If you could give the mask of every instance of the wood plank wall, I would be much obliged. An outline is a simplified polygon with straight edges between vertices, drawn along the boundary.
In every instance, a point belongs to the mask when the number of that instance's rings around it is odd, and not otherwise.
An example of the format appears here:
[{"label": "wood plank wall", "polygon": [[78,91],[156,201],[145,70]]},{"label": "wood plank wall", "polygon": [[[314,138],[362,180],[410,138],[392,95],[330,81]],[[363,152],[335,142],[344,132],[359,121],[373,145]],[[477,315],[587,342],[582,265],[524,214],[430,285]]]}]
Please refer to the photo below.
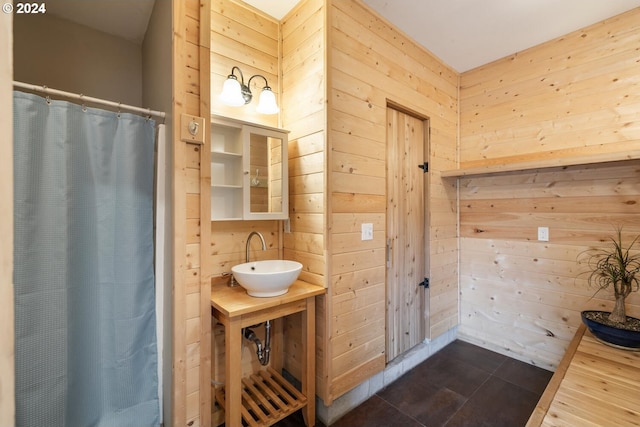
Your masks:
[{"label": "wood plank wall", "polygon": [[[594,290],[587,287],[583,276],[575,278],[585,267],[576,263],[579,253],[593,245],[599,245],[613,233],[615,225],[623,225],[627,236],[640,233],[637,207],[640,200],[640,162],[629,162],[517,172],[460,179],[460,236],[461,338],[551,370],[557,365],[580,321],[580,311],[587,308],[612,307],[611,299],[602,294],[591,300]],[[640,8],[626,13],[461,75],[460,94],[460,167],[479,166],[625,152],[640,149],[640,103],[639,74]],[[537,242],[538,226],[549,226],[550,242]],[[640,296],[630,297],[628,310],[640,314]]]},{"label": "wood plank wall", "polygon": [[[218,115],[273,127],[280,127],[280,115],[262,115],[255,111],[264,80],[257,78],[253,80],[251,87],[254,97],[250,104],[240,107],[225,106],[217,100],[224,82],[234,66],[241,68],[246,84],[251,76],[258,74],[265,76],[277,99],[280,99],[280,56],[281,48],[280,25],[275,19],[241,1],[227,0],[211,0],[210,34],[211,46],[210,52],[211,112]],[[268,251],[260,251],[257,242],[253,241],[250,259],[282,259],[282,222],[274,220],[236,221],[210,221],[210,213],[202,222],[208,226],[210,238],[209,248],[205,256],[211,267],[211,274],[214,280],[220,279],[220,274],[230,272],[232,266],[245,261],[246,239],[251,231],[258,231],[264,236]],[[222,384],[225,378],[224,364],[224,329],[213,320],[208,326],[213,330],[211,337],[212,347],[211,379]],[[243,352],[243,372],[247,374],[261,368],[252,347],[247,346]],[[217,407],[213,411],[213,426],[224,422],[224,412]],[[272,331],[278,336],[274,336],[274,346],[281,340],[281,331]],[[281,101],[277,100],[282,110]],[[257,329],[259,335],[263,332]]]},{"label": "wood plank wall", "polygon": [[210,274],[204,255],[209,245],[209,236],[201,233],[200,220],[210,209],[209,201],[210,169],[200,167],[201,163],[207,161],[210,148],[209,127],[205,126],[205,143],[201,145],[184,142],[180,139],[180,115],[185,114],[204,117],[209,117],[209,19],[210,11],[209,0],[188,0],[184,2],[173,2],[174,33],[173,52],[175,74],[174,78],[173,133],[174,186],[173,193],[174,248],[173,354],[173,398],[172,417],[173,425],[198,427],[210,425],[210,318]]},{"label": "wood plank wall", "polygon": [[[307,0],[298,4],[281,22],[282,42],[282,109],[283,127],[290,130],[288,153],[290,233],[283,234],[284,258],[300,261],[303,265],[300,279],[323,287],[327,286],[326,263],[326,232],[325,207],[326,123],[325,102],[326,98],[325,21],[326,9],[322,0]],[[322,399],[326,397],[328,375],[325,355],[326,339],[326,299],[324,295],[316,297],[316,388]],[[284,366],[296,378],[301,378],[301,315],[293,315],[285,319]]]},{"label": "wood plank wall", "polygon": [[279,115],[263,115],[255,111],[261,89],[264,85],[264,80],[259,78],[253,80],[250,88],[253,94],[253,98],[250,104],[240,107],[230,107],[222,104],[217,99],[224,82],[234,66],[240,67],[246,85],[250,77],[258,74],[264,76],[278,99],[280,92],[280,31],[278,21],[243,2],[231,0],[211,0],[211,85],[212,91],[211,113],[273,127],[280,127]]},{"label": "wood plank wall", "polygon": [[541,160],[551,157],[557,158],[635,150],[639,149],[637,114],[638,21],[638,9],[629,12],[469,72],[463,74],[461,81],[461,130],[460,167],[469,167],[491,164]]},{"label": "wood plank wall", "polygon": [[[428,336],[433,339],[458,323],[457,250],[457,212],[455,183],[442,181],[439,174],[442,170],[456,167],[458,106],[457,101],[458,74],[396,29],[360,1],[354,0],[330,2],[328,59],[329,91],[328,105],[327,206],[329,265],[330,281],[327,306],[329,347],[324,351],[331,361],[328,367],[331,373],[327,403],[385,367],[385,337],[384,322],[377,321],[384,317],[385,303],[385,221],[386,107],[391,103],[428,118],[431,126],[430,179],[428,184],[431,246],[431,297],[430,301],[431,327]],[[364,222],[374,223],[374,240],[360,241],[360,225]]]},{"label": "wood plank wall", "polygon": [[[439,171],[456,167],[457,107],[458,75],[395,29],[358,0],[331,2],[324,0],[305,0],[281,21],[281,115],[282,127],[289,130],[289,163],[291,232],[281,235],[283,256],[303,263],[302,279],[328,288],[328,295],[317,298],[317,394],[329,405],[335,399],[384,367],[384,294],[385,175],[386,107],[391,102],[430,118],[431,144],[430,214],[432,298],[430,308],[432,317],[430,336],[434,338],[458,323],[456,184],[440,180]],[[261,32],[268,26],[251,9],[227,0],[214,0],[212,15],[212,84],[214,95],[233,65],[244,60],[242,67],[257,66],[265,41],[263,34],[250,29],[259,28]],[[212,251],[214,274],[232,265],[243,252],[243,235],[260,225],[256,222],[243,222],[234,224],[227,223],[217,232],[218,223],[212,223]],[[285,326],[285,367],[295,375],[299,372],[299,327],[293,318]],[[359,231],[361,222],[373,222],[375,239],[371,242],[360,242]],[[234,112],[212,100],[212,111],[225,116]],[[237,117],[252,121],[259,117]],[[271,46],[264,52],[275,52]]]},{"label": "wood plank wall", "polygon": [[[211,7],[211,107],[212,113],[254,123],[277,127],[279,123],[279,115],[262,115],[254,111],[261,88],[251,87],[254,97],[250,104],[242,107],[229,107],[220,103],[217,99],[225,80],[230,73],[233,66],[238,66],[242,70],[246,84],[248,78],[256,74],[265,75],[277,98],[279,93],[279,45],[280,33],[278,21],[243,3],[230,0],[211,0]],[[212,274],[217,277],[224,272],[230,272],[231,266],[245,261],[245,250],[246,238],[251,231],[260,231],[267,241],[268,251],[252,251],[252,259],[276,259],[281,253],[279,225],[278,221],[207,221],[210,225],[211,245],[208,256],[212,257]],[[263,83],[262,79],[256,79],[252,82]]]}]

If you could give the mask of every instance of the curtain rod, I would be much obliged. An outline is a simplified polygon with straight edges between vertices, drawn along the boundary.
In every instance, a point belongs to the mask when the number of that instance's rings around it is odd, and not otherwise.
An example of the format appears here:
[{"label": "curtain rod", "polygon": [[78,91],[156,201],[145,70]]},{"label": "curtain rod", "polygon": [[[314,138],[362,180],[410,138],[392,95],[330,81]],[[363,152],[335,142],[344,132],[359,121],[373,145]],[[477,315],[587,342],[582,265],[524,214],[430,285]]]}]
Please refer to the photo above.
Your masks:
[{"label": "curtain rod", "polygon": [[47,94],[65,97],[91,103],[108,106],[141,114],[158,117],[164,119],[167,113],[128,105],[106,100],[86,96],[82,94],[77,94],[54,89],[52,89],[46,86],[39,86],[16,81],[13,81],[13,86]]}]

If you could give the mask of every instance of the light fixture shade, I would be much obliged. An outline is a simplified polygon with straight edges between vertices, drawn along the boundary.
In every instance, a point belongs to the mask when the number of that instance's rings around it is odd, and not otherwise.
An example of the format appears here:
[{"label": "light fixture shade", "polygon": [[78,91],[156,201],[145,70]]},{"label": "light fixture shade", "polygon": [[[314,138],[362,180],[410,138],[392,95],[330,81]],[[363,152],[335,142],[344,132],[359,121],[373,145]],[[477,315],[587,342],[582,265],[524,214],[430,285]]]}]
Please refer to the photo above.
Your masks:
[{"label": "light fixture shade", "polygon": [[256,111],[262,114],[275,114],[279,112],[279,108],[276,102],[275,95],[272,91],[270,87],[265,86],[260,95],[259,99],[259,103],[257,107],[256,106]]},{"label": "light fixture shade", "polygon": [[245,102],[241,92],[241,86],[236,77],[231,75],[225,80],[221,94],[219,96],[219,100],[223,103],[230,106],[241,106],[245,104]]}]

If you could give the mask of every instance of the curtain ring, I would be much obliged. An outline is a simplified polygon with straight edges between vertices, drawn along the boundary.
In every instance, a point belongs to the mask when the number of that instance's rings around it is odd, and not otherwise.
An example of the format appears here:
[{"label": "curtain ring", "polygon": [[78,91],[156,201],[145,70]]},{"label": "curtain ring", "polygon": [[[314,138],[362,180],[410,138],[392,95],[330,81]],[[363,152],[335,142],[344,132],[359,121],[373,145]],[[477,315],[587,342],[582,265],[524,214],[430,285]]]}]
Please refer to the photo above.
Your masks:
[{"label": "curtain ring", "polygon": [[83,112],[87,112],[87,108],[83,101],[84,96],[81,92],[79,95],[79,99],[81,102],[81,107]]},{"label": "curtain ring", "polygon": [[[51,105],[51,99],[49,95],[47,94],[45,97],[45,98],[47,105]],[[48,88],[46,85],[42,85],[42,90],[46,95]],[[35,91],[35,86],[34,89]]]},{"label": "curtain ring", "polygon": [[121,107],[122,103],[120,102],[119,101],[117,108],[117,117],[120,118],[121,118]]}]

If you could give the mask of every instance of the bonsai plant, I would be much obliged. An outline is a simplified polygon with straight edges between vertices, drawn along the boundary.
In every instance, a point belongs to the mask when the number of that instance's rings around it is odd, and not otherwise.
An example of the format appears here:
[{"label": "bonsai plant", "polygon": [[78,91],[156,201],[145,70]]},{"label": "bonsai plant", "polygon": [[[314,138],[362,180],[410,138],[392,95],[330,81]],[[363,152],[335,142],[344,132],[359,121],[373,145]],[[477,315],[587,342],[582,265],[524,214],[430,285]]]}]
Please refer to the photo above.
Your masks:
[{"label": "bonsai plant", "polygon": [[[606,248],[592,249],[585,251],[588,255],[587,264],[590,270],[587,280],[590,286],[596,287],[598,291],[612,288],[615,299],[614,309],[610,313],[598,311],[586,311],[582,313],[583,320],[596,337],[608,343],[612,343],[618,346],[635,348],[640,347],[640,341],[636,344],[630,341],[624,332],[613,331],[609,329],[635,331],[640,336],[640,320],[626,316],[625,301],[631,292],[640,290],[640,253],[634,247],[639,240],[640,236],[636,236],[627,247],[622,243],[622,228],[618,228],[616,238],[610,238],[612,244]],[[603,337],[598,333],[603,330],[607,331]],[[594,322],[605,326],[594,326]],[[617,338],[622,334],[625,338]],[[616,336],[613,340],[611,334]]]}]

